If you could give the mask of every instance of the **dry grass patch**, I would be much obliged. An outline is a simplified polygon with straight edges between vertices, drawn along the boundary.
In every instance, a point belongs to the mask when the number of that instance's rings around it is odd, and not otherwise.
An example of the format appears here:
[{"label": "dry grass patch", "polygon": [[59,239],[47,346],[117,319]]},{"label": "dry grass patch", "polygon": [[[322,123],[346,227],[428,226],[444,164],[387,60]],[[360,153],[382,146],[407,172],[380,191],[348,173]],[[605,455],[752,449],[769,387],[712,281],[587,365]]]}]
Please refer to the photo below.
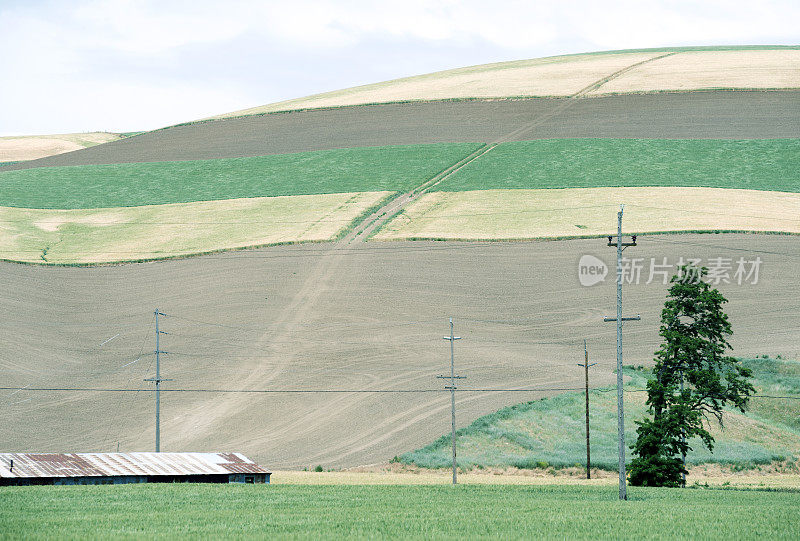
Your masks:
[{"label": "dry grass patch", "polygon": [[330,240],[346,229],[355,218],[387,196],[391,192],[363,192],[359,193],[250,198],[201,202],[101,209],[53,210],[0,207],[0,258],[13,261],[66,264],[75,263],[92,263],[159,258],[258,245],[292,242]]},{"label": "dry grass patch", "polygon": [[643,64],[608,82],[590,94],[620,93],[650,91],[710,89],[712,88],[800,88],[800,50],[741,50],[739,51],[695,51],[683,52]]},{"label": "dry grass patch", "polygon": [[374,238],[384,240],[392,240],[416,238],[449,239],[518,239],[611,234],[615,232],[616,214],[620,203],[626,204],[625,229],[630,232],[688,231],[699,230],[776,231],[800,234],[800,194],[754,190],[702,188],[650,187],[604,188],[492,190],[457,192],[440,192],[425,194],[404,212],[386,225]]},{"label": "dry grass patch", "polygon": [[221,118],[278,111],[308,108],[330,107],[412,100],[432,100],[466,98],[492,98],[526,96],[568,96],[617,71],[633,64],[664,54],[657,52],[636,52],[629,53],[565,56],[497,63],[461,68],[329,92],[219,115],[212,118]]},{"label": "dry grass patch", "polygon": [[123,138],[118,134],[101,132],[70,134],[26,136],[0,137],[0,162],[31,160],[72,151]]},{"label": "dry grass patch", "polygon": [[[272,482],[276,484],[331,485],[444,485],[452,484],[452,471],[445,469],[434,469],[398,470],[390,465],[379,467],[357,468],[353,470],[324,472],[302,471],[273,471]],[[578,484],[607,485],[612,484],[617,478],[603,473],[602,477],[588,481],[568,474],[556,474],[542,470],[525,470],[510,469],[506,470],[482,471],[462,471],[457,478],[460,484],[531,485],[567,485]]]},{"label": "dry grass patch", "polygon": [[[452,482],[451,470],[444,469],[422,469],[401,471],[389,464],[342,471],[319,472],[305,471],[273,471],[272,483],[292,485],[445,485]],[[592,480],[585,480],[585,470],[576,468],[537,470],[520,470],[516,468],[461,471],[457,480],[462,484],[525,485],[581,485],[598,486],[615,485],[619,482],[617,473],[601,470],[592,470]],[[713,464],[690,467],[690,483],[718,487],[800,489],[800,473],[795,471],[776,472],[767,467],[764,472],[756,471],[736,472],[730,468]]]}]

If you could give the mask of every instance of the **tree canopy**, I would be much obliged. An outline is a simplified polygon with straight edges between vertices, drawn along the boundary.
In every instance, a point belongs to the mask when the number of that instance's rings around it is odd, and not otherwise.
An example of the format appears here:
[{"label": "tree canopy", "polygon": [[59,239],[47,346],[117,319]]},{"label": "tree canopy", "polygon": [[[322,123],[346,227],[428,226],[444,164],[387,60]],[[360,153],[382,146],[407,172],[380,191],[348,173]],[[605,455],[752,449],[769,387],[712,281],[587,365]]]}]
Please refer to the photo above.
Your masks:
[{"label": "tree canopy", "polygon": [[637,422],[637,442],[632,446],[634,457],[629,469],[630,484],[654,486],[679,486],[686,471],[683,463],[686,454],[691,448],[686,441],[697,436],[709,450],[713,451],[714,439],[704,424],[716,420],[722,427],[724,406],[732,406],[744,412],[748,406],[749,397],[755,390],[749,380],[751,372],[736,359],[728,355],[731,349],[728,339],[733,333],[723,307],[728,299],[702,279],[708,274],[706,268],[687,265],[681,267],[673,278],[661,316],[660,335],[664,340],[655,355],[654,378],[647,383],[648,411],[652,418]]}]

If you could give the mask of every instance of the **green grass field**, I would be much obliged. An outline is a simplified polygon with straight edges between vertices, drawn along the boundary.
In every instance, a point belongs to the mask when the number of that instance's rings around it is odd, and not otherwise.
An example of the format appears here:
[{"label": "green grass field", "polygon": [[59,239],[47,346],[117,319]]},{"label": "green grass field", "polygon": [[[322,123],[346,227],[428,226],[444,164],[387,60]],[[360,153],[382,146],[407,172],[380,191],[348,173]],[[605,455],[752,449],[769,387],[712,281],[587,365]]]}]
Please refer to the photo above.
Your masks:
[{"label": "green grass field", "polygon": [[548,188],[572,188],[614,186],[668,186],[734,188],[800,192],[800,139],[758,140],[671,140],[649,139],[555,139],[505,143],[500,145],[446,179],[434,189],[441,191],[458,191],[491,189]]},{"label": "green grass field", "polygon": [[[574,392],[508,407],[478,419],[458,433],[458,460],[460,465],[469,468],[505,467],[510,466],[521,468],[585,466],[585,399],[583,393]],[[726,414],[724,431],[711,425],[716,442],[713,454],[705,449],[698,440],[690,442],[694,450],[686,457],[689,464],[714,463],[730,464],[742,468],[751,468],[777,460],[797,458],[800,453],[800,400],[753,398],[751,410],[745,415],[731,411]],[[590,412],[592,463],[594,467],[613,470],[618,466],[616,394],[612,389],[600,389],[590,392]],[[800,362],[768,359],[744,360],[754,371],[754,384],[760,394],[800,397]],[[646,394],[635,390],[644,389],[648,370],[627,370],[626,399],[626,440],[629,445],[635,442],[635,421],[644,417]],[[400,456],[402,462],[428,468],[447,467],[451,462],[450,434],[446,434],[426,447]]]},{"label": "green grass field", "polygon": [[[247,197],[379,191],[407,191],[436,175],[477,148],[477,143],[446,143],[423,145],[358,148],[258,157],[192,161],[43,168],[0,172],[0,206],[57,209],[79,209],[216,200]],[[800,140],[661,140],[565,139],[504,143],[435,186],[436,191],[456,191],[504,188],[547,188],[625,186],[699,186],[800,192]]]},{"label": "green grass field", "polygon": [[300,195],[378,191],[405,191],[424,182],[478,148],[479,144],[467,143],[357,148],[270,156],[209,160],[42,168],[0,172],[0,206],[51,209],[80,209],[163,204],[265,196]]},{"label": "green grass field", "polygon": [[[745,364],[753,371],[756,378],[756,384],[759,393],[777,396],[792,396],[800,398],[800,362],[763,358],[745,360]],[[750,415],[767,420],[785,424],[800,433],[800,400],[761,400],[753,399],[750,411]]]},{"label": "green grass field", "polygon": [[797,538],[800,501],[796,492],[721,490],[630,488],[628,502],[618,502],[616,487],[572,486],[428,486],[176,485],[152,485],[35,487],[9,487],[1,489],[0,534],[4,539],[127,538],[287,538],[291,539],[380,538],[451,539],[476,538],[581,538],[652,539],[703,538],[772,539]]}]

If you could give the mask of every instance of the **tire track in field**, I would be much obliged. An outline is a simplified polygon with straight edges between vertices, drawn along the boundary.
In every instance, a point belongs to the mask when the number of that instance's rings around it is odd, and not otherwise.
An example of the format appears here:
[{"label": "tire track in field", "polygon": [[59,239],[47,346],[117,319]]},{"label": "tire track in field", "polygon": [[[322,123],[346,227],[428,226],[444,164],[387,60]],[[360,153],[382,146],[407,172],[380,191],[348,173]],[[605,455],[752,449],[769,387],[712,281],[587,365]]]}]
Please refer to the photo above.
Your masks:
[{"label": "tire track in field", "polygon": [[[317,428],[309,424],[313,421],[324,426],[327,420],[340,416],[344,410],[354,407],[361,401],[370,399],[376,395],[361,393],[347,393],[326,402],[323,412],[313,410],[298,419],[292,420],[280,427],[273,428],[270,433],[270,438],[284,435],[291,431],[292,435],[296,436],[305,434]],[[374,390],[378,383],[381,389],[397,389],[400,385],[407,386],[418,379],[429,383],[436,372],[424,373],[417,371],[407,371],[398,373],[391,377],[381,379],[376,377],[370,383],[360,386],[357,390],[364,391]]]},{"label": "tire track in field", "polygon": [[[272,441],[285,441],[288,434],[295,438],[301,438],[322,430],[328,425],[345,415],[347,411],[358,407],[360,403],[374,399],[377,393],[356,392],[337,395],[323,404],[308,410],[300,416],[292,418],[278,426],[271,426],[269,433],[257,438],[246,437],[230,442],[233,446],[252,445],[256,443],[262,446]],[[396,389],[401,386],[408,386],[411,381],[422,379],[430,382],[431,375],[408,372],[404,372],[387,379],[374,378],[372,382],[360,386],[356,389],[364,391],[373,390],[378,386],[382,389]],[[319,447],[324,448],[318,455],[328,453],[333,449],[350,446],[352,441],[358,441],[380,429],[381,426],[392,423],[394,421],[384,420],[364,431],[349,435],[344,442],[338,441],[334,447],[328,447],[326,441],[319,441]],[[438,395],[437,397],[426,401],[417,401],[411,410],[405,409],[395,414],[392,419],[405,417],[411,412],[427,408],[436,403],[441,402],[445,405],[449,405],[449,396]],[[306,460],[314,459],[305,457]]]},{"label": "tire track in field", "polygon": [[[330,289],[330,283],[346,255],[340,248],[342,242],[336,242],[319,257],[302,285],[294,295],[292,300],[264,333],[257,339],[255,349],[270,352],[263,356],[252,356],[255,366],[249,373],[242,375],[243,388],[250,389],[268,388],[292,362],[296,358],[304,342],[296,336],[303,331],[302,322],[309,318],[320,296]],[[213,432],[216,425],[224,423],[229,417],[239,411],[246,410],[252,403],[252,399],[245,394],[215,398],[209,404],[214,416],[210,423],[205,411],[199,410],[189,415],[187,426],[197,426],[196,431]],[[193,433],[192,439],[202,439],[204,435]],[[291,348],[282,347],[283,344],[292,343],[294,338],[294,342]]]},{"label": "tire track in field", "polygon": [[465,167],[489,153],[501,143],[516,140],[522,135],[529,132],[562,113],[574,104],[576,100],[583,98],[589,93],[598,89],[610,81],[644,64],[671,56],[678,53],[670,52],[634,63],[595,81],[566,98],[562,103],[551,110],[536,117],[530,122],[489,142],[461,159],[450,167],[407,193],[402,194],[388,202],[362,222],[345,240],[344,244],[365,241],[389,220],[401,212],[415,197],[424,194]]},{"label": "tire track in field", "polygon": [[463,157],[452,165],[431,178],[420,184],[408,192],[399,195],[389,201],[361,222],[341,241],[341,246],[353,243],[363,243],[384,224],[399,213],[417,197],[425,193],[466,166],[492,150],[496,146],[496,142],[491,144],[483,144],[479,148]]},{"label": "tire track in field", "polygon": [[[391,416],[380,420],[368,428],[357,433],[349,434],[345,440],[314,455],[305,458],[309,461],[322,461],[326,463],[338,463],[350,456],[381,444],[392,436],[405,430],[448,409],[450,405],[449,394],[441,393],[425,400],[420,400]],[[540,370],[537,378],[526,378],[511,386],[505,387],[511,389],[520,389],[534,387],[564,386],[563,375],[552,377],[552,371]],[[396,388],[401,383],[407,386],[409,381],[422,379],[427,382],[432,375],[417,372],[398,375],[405,379],[387,386],[388,381],[397,380],[398,376],[383,381],[383,388]],[[488,398],[495,392],[481,392],[457,398],[457,404],[462,405]],[[342,406],[335,411],[326,412],[327,418],[333,418],[344,413],[345,409],[353,406],[360,400],[367,400],[369,396],[360,395],[351,404]],[[549,379],[542,380],[541,376],[547,374]]]},{"label": "tire track in field", "polygon": [[[437,398],[418,403],[413,407],[404,410],[373,425],[369,430],[359,434],[353,434],[349,439],[323,451],[309,457],[309,461],[323,461],[329,463],[338,463],[354,453],[358,453],[383,442],[392,436],[409,428],[418,423],[440,414],[445,411],[450,409],[450,400],[449,393],[443,393]],[[457,408],[471,402],[479,401],[492,396],[494,392],[469,393],[471,394],[456,399]],[[509,387],[511,389],[523,389],[533,385],[544,386],[560,384],[564,381],[556,379],[544,381],[533,380]]]},{"label": "tire track in field", "polygon": [[668,57],[679,53],[672,52],[657,56],[632,64],[594,82],[566,98],[560,105],[545,113],[540,115],[528,124],[516,129],[497,139],[494,143],[508,142],[518,140],[521,135],[528,133],[573,106],[576,100],[584,98],[591,92],[598,89],[610,81],[644,64]]}]

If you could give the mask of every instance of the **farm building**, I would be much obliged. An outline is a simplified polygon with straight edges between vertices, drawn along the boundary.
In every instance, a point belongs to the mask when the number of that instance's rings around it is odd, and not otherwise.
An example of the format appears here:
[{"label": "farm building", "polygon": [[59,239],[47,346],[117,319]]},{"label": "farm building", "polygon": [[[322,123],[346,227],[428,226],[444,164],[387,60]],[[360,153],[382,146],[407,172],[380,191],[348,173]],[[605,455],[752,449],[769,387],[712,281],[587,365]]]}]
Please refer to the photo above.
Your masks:
[{"label": "farm building", "polygon": [[0,453],[0,485],[44,485],[154,483],[174,482],[189,483],[269,483],[271,473],[240,453],[170,453],[134,452],[130,453]]}]

